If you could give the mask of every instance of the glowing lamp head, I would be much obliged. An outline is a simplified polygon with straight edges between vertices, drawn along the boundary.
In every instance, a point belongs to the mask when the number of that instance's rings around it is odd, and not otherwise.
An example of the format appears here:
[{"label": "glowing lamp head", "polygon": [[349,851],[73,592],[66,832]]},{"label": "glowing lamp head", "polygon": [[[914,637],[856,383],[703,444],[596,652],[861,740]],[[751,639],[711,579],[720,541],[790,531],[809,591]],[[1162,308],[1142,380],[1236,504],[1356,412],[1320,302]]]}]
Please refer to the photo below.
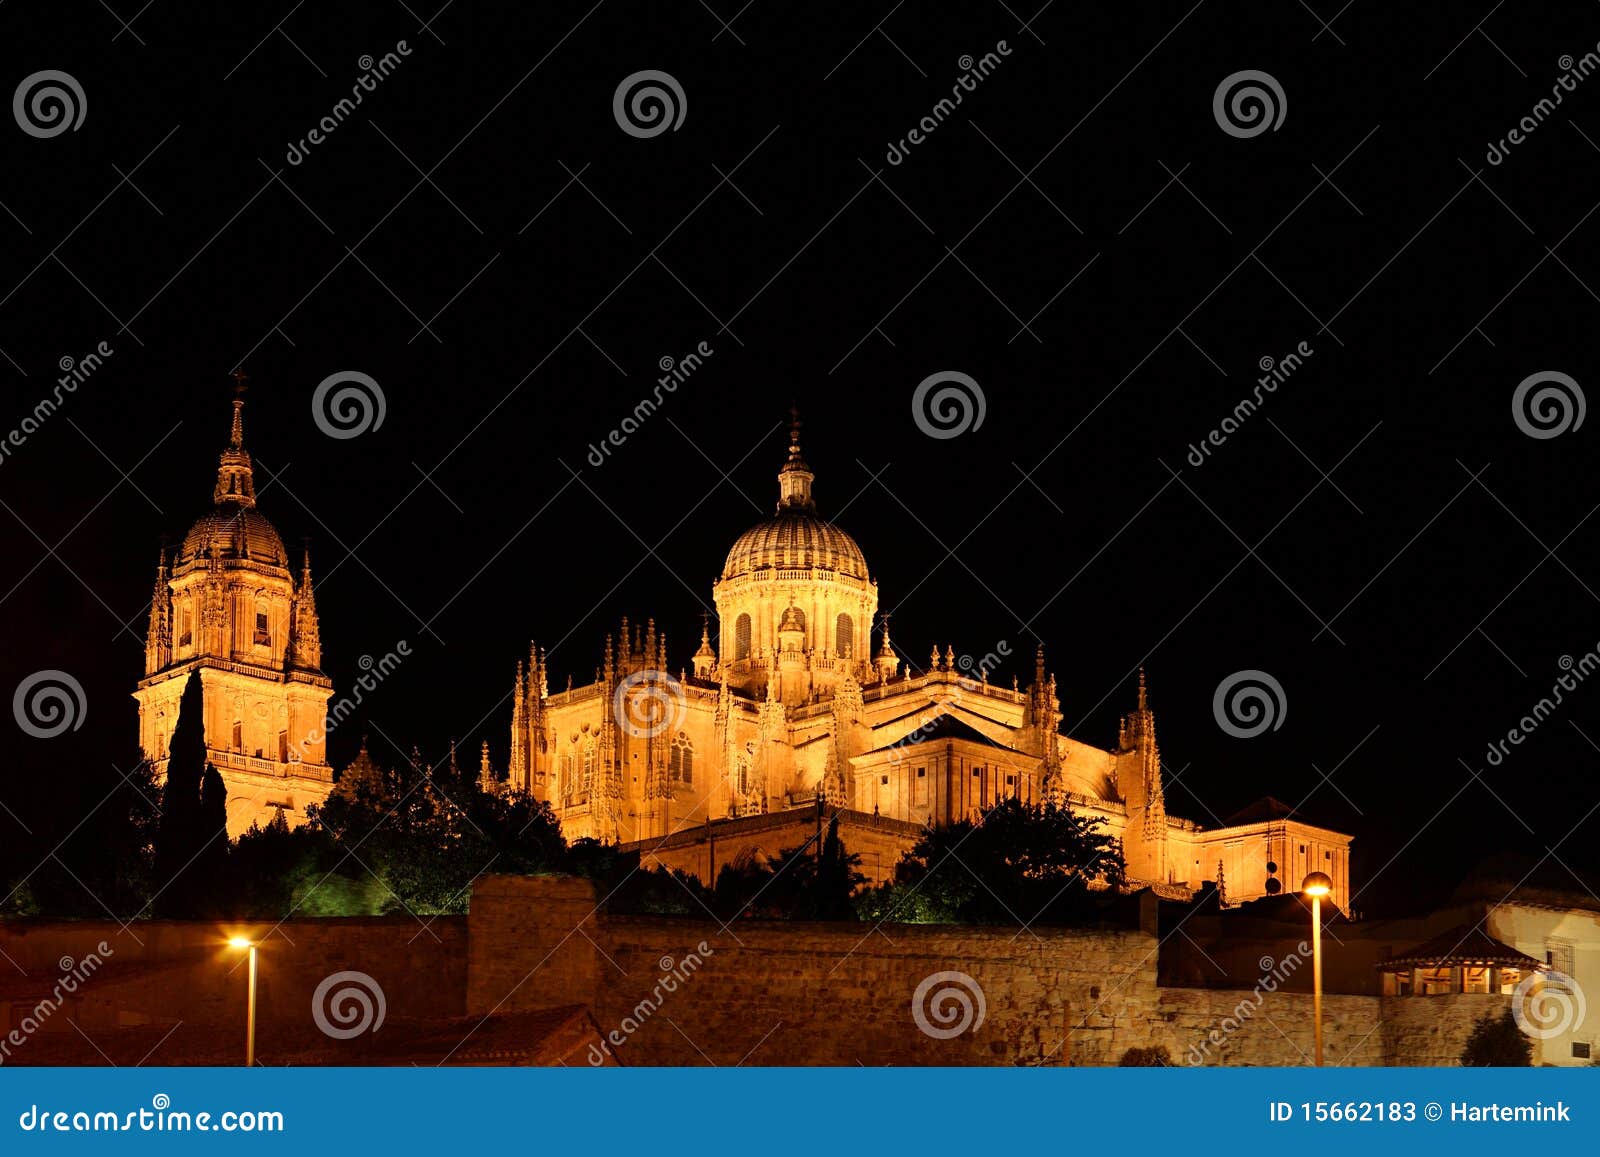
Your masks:
[{"label": "glowing lamp head", "polygon": [[231,948],[242,950],[254,947],[254,942],[247,938],[242,936],[236,936],[228,939],[228,944]]},{"label": "glowing lamp head", "polygon": [[1318,898],[1329,895],[1333,886],[1333,880],[1326,874],[1320,871],[1308,874],[1303,881],[1302,891],[1305,895]]}]

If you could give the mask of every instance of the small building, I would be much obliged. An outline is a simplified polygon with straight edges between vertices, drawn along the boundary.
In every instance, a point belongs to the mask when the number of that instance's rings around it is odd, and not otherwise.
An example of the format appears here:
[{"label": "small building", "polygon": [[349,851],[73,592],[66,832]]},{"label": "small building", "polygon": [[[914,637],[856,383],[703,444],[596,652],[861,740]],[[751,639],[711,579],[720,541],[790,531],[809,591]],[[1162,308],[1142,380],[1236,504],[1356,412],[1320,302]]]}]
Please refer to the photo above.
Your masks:
[{"label": "small building", "polygon": [[1543,967],[1539,961],[1489,935],[1480,925],[1460,924],[1415,947],[1375,965],[1382,975],[1382,994],[1386,996],[1429,996],[1463,993],[1512,994],[1525,978]]}]

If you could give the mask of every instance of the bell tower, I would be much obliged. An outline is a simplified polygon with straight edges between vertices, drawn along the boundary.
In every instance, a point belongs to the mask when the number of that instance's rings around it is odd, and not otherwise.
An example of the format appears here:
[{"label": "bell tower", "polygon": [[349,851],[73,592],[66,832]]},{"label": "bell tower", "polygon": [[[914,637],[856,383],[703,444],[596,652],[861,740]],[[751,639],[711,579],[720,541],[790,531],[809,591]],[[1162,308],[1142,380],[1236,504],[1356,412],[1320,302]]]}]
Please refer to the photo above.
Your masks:
[{"label": "bell tower", "polygon": [[220,454],[210,510],[194,523],[174,553],[162,550],[152,592],[144,674],[133,693],[139,705],[141,747],[163,776],[183,688],[191,671],[201,673],[207,758],[221,774],[227,793],[228,832],[236,837],[256,822],[265,827],[280,811],[291,825],[303,822],[306,805],[325,800],[333,781],[325,752],[325,727],[333,686],[321,669],[321,639],[308,552],[303,553],[297,575],[275,527],[257,510],[251,458],[243,440],[244,376],[236,373],[228,443]]}]

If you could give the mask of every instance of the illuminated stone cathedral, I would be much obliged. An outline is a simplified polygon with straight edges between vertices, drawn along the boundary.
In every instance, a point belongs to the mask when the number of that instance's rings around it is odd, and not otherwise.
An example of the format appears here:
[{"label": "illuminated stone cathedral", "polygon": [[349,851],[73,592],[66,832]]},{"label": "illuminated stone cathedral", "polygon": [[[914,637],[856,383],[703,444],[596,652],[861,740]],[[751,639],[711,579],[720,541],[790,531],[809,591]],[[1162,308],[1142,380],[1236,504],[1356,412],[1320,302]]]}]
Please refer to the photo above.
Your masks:
[{"label": "illuminated stone cathedral", "polygon": [[915,671],[895,652],[884,620],[875,655],[870,646],[879,593],[857,541],[819,515],[795,420],[774,514],[736,539],[712,592],[716,610],[715,642],[707,624],[689,670],[671,675],[666,637],[653,621],[628,623],[606,638],[595,682],[552,692],[544,655],[535,644],[516,671],[507,787],[551,803],[569,840],[588,837],[647,853],[647,860],[712,881],[718,868],[743,856],[772,856],[818,832],[824,812],[839,818],[842,839],[871,879],[884,880],[924,828],[974,817],[1002,799],[1062,802],[1104,824],[1121,841],[1129,878],[1177,896],[1214,884],[1229,904],[1296,887],[1308,871],[1324,871],[1335,880],[1333,899],[1342,907],[1349,892],[1349,836],[1301,822],[1277,800],[1263,800],[1224,827],[1209,829],[1166,813],[1155,721],[1141,673],[1135,706],[1122,720],[1115,747],[1103,749],[1063,735],[1056,685],[1039,648],[1027,686],[990,683],[997,656],[971,657],[935,647],[927,666]]},{"label": "illuminated stone cathedral", "polygon": [[258,821],[264,827],[280,811],[292,825],[303,821],[306,806],[326,800],[334,778],[326,760],[323,731],[333,684],[321,670],[320,631],[307,552],[296,573],[278,532],[256,506],[252,459],[244,447],[242,395],[235,394],[229,442],[221,454],[211,508],[194,523],[174,553],[162,550],[151,599],[144,676],[136,685],[141,747],[163,777],[183,691],[190,674],[198,670],[202,682],[207,759],[221,775],[227,792],[227,833],[234,838]]}]

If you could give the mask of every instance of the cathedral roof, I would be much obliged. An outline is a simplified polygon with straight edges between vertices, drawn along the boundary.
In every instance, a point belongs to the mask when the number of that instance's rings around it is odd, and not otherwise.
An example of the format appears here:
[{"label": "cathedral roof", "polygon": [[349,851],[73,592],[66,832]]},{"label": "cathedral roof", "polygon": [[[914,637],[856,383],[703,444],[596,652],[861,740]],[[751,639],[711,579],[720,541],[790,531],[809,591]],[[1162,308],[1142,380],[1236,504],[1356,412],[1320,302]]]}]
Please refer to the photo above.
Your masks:
[{"label": "cathedral roof", "polygon": [[246,558],[280,567],[288,567],[288,556],[280,536],[269,520],[253,507],[243,507],[231,504],[219,504],[203,515],[188,531],[176,559],[177,564],[207,559],[213,544],[217,546],[220,557],[224,559]]},{"label": "cathedral roof", "polygon": [[213,551],[223,560],[249,560],[286,569],[290,563],[281,538],[272,523],[256,509],[251,458],[243,444],[242,413],[242,377],[234,400],[229,444],[220,456],[212,509],[200,517],[188,531],[178,552],[175,564],[180,566],[209,558]]},{"label": "cathedral roof", "polygon": [[913,729],[896,741],[879,747],[874,751],[882,751],[914,746],[929,742],[955,740],[963,740],[1003,750],[1018,750],[995,740],[949,713],[943,713],[919,727]]},{"label": "cathedral roof", "polygon": [[799,441],[799,417],[791,422],[789,456],[779,473],[780,499],[775,515],[744,532],[728,553],[722,577],[727,579],[767,570],[826,568],[865,581],[869,576],[864,555],[854,539],[846,532],[819,516],[810,489],[814,477],[802,454]]}]

